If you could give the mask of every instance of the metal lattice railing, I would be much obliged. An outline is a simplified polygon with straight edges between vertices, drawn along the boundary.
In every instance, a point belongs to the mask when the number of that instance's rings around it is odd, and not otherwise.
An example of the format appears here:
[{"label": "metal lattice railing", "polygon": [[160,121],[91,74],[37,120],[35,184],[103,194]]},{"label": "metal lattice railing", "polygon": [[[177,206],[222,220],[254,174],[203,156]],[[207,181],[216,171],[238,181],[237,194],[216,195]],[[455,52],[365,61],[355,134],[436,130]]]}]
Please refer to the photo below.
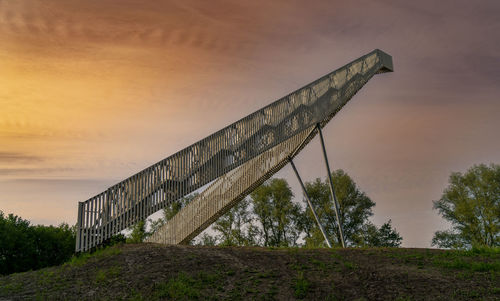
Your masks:
[{"label": "metal lattice railing", "polygon": [[202,192],[148,240],[166,243],[181,243],[189,241],[264,181],[284,166],[291,157],[295,156],[316,133],[315,128],[318,123],[322,128],[374,74],[383,72],[392,71],[392,57],[379,50],[374,51],[332,72],[211,135],[138,173],[84,202],[79,203],[78,214],[76,252],[86,251],[102,243],[108,238],[186,195],[213,181],[211,185]]}]

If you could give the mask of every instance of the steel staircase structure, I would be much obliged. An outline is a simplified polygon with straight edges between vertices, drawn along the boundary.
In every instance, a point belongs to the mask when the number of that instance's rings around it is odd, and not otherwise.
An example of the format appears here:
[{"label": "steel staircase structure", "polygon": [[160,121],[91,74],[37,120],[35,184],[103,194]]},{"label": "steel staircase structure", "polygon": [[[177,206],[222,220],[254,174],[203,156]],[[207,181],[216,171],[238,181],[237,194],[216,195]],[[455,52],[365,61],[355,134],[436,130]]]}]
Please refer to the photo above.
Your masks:
[{"label": "steel staircase structure", "polygon": [[105,191],[78,205],[78,215],[76,245],[76,252],[84,252],[100,245],[114,235],[174,202],[206,185],[210,184],[177,214],[147,240],[151,242],[174,244],[187,243],[257,187],[287,164],[335,115],[375,73],[393,72],[392,57],[381,50],[377,49],[330,73],[170,156],[126,179],[110,187]]}]

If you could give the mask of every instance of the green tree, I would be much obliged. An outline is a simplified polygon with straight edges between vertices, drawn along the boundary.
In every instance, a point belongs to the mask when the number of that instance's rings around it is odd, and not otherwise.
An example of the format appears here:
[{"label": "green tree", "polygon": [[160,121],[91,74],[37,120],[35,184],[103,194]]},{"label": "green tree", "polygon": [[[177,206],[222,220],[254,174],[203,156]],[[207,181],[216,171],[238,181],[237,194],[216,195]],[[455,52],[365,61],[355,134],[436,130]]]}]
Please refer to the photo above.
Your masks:
[{"label": "green tree", "polygon": [[75,228],[63,223],[59,227],[38,225],[33,227],[29,221],[12,214],[6,216],[0,210],[0,274],[7,274],[32,270],[63,263],[71,257],[74,251],[75,243]]},{"label": "green tree", "polygon": [[[372,208],[376,205],[365,193],[360,190],[350,176],[341,169],[332,172],[332,180],[339,205],[339,216],[343,231],[346,244],[353,246],[366,244],[367,235],[366,231],[371,231],[380,237],[383,233],[379,231],[391,232],[395,232],[390,226],[390,222],[386,223],[381,229],[377,229],[374,225],[370,225],[368,218],[373,215]],[[322,224],[331,242],[336,245],[340,245],[340,236],[338,229],[333,201],[331,200],[328,179],[322,180],[318,178],[312,182],[308,182],[305,184],[308,194]],[[305,241],[307,246],[325,246],[324,239],[322,234],[316,224],[313,214],[309,208],[305,207],[303,216],[300,225],[305,234]]]},{"label": "green tree", "polygon": [[144,239],[148,237],[150,233],[149,234],[146,230],[146,224],[144,220],[140,220],[131,227],[132,231],[127,239],[127,243],[140,243],[144,241]]},{"label": "green tree", "polygon": [[247,246],[256,244],[255,237],[256,229],[252,222],[253,219],[251,211],[249,208],[250,203],[247,199],[243,199],[215,222],[212,229],[219,233],[218,237],[220,241],[220,245],[229,246]]},{"label": "green tree", "polygon": [[0,274],[7,274],[24,271],[36,268],[32,267],[36,264],[34,260],[34,251],[35,247],[34,242],[34,234],[30,225],[30,222],[12,214],[5,216],[1,210],[0,213]]},{"label": "green tree", "polygon": [[282,179],[271,179],[253,191],[250,195],[253,203],[253,210],[256,222],[260,225],[258,232],[264,246],[292,246],[296,245],[300,234],[299,223],[299,217],[301,213],[301,207],[292,201],[293,194],[286,180]]},{"label": "green tree", "polygon": [[357,240],[356,241],[356,245],[360,246],[381,247],[400,247],[402,240],[402,238],[396,230],[392,228],[391,223],[391,219],[389,221],[383,224],[380,228],[370,222],[366,223]]},{"label": "green tree", "polygon": [[57,227],[37,225],[32,227],[36,246],[35,253],[37,266],[35,268],[39,268],[56,265],[60,264],[70,259],[75,250],[75,233],[74,228],[65,223],[63,223]]},{"label": "green tree", "polygon": [[148,219],[149,226],[150,230],[147,235],[151,235],[160,229],[167,221],[171,219],[183,208],[198,195],[198,193],[194,193],[172,202],[163,209],[163,216],[156,220]]},{"label": "green tree", "polygon": [[207,234],[209,233],[204,232],[199,238],[197,244],[195,245],[206,246],[216,246],[218,243],[217,238],[214,236]]},{"label": "green tree", "polygon": [[107,247],[119,244],[126,243],[127,238],[124,234],[120,233],[113,235],[109,238],[105,240],[104,241],[101,246],[104,248],[105,247]]},{"label": "green tree", "polygon": [[432,245],[447,248],[469,248],[475,246],[500,246],[500,165],[492,164],[488,166],[483,164],[473,166],[465,173],[455,172],[450,175],[448,187],[444,190],[443,194],[439,200],[433,202],[433,208],[438,211],[441,216],[451,223],[452,228],[445,231],[437,231],[432,241]]},{"label": "green tree", "polygon": [[173,202],[165,208],[163,212],[164,214],[164,219],[167,221],[174,217],[176,214],[190,202],[198,196],[198,193],[193,193]]}]

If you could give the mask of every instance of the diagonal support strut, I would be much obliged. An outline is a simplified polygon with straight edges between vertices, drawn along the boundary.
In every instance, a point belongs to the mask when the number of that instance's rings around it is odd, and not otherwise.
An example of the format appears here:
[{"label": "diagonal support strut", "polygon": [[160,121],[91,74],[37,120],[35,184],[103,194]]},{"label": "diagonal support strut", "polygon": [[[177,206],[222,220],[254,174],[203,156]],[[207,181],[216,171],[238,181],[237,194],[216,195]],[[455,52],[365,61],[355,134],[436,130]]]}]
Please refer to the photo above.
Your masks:
[{"label": "diagonal support strut", "polygon": [[337,200],[332,180],[330,168],[324,143],[324,140],[320,124],[318,122],[317,127],[320,137],[321,144],[325,162],[326,170],[327,172],[330,191],[331,196],[335,211],[340,239],[342,247],[345,248],[345,244],[342,226],[340,221],[339,214],[339,204]]},{"label": "diagonal support strut", "polygon": [[289,161],[293,169],[302,188],[303,192],[303,193],[310,208],[318,225],[318,226],[324,237],[325,241],[329,248],[332,248],[332,246],[321,223],[314,208],[307,192],[300,176],[298,172],[292,159],[293,158],[289,158]]}]

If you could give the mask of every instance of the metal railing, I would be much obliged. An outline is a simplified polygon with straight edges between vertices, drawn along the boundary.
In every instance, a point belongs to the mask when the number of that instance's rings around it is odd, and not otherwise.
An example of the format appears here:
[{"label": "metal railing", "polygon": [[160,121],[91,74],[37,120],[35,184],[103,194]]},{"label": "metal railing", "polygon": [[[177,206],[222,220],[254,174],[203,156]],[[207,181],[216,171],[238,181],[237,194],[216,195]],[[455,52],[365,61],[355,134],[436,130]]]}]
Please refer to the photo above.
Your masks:
[{"label": "metal railing", "polygon": [[378,73],[392,71],[392,58],[387,54],[377,49],[255,112],[134,175],[84,202],[79,202],[76,247],[77,252],[86,251],[101,244],[107,239],[173,202],[209,183],[215,181],[192,201],[153,236],[149,240],[167,243],[180,243],[187,242],[207,227],[221,215],[282,167],[305,146],[316,133],[316,125],[323,127],[372,76]]}]

